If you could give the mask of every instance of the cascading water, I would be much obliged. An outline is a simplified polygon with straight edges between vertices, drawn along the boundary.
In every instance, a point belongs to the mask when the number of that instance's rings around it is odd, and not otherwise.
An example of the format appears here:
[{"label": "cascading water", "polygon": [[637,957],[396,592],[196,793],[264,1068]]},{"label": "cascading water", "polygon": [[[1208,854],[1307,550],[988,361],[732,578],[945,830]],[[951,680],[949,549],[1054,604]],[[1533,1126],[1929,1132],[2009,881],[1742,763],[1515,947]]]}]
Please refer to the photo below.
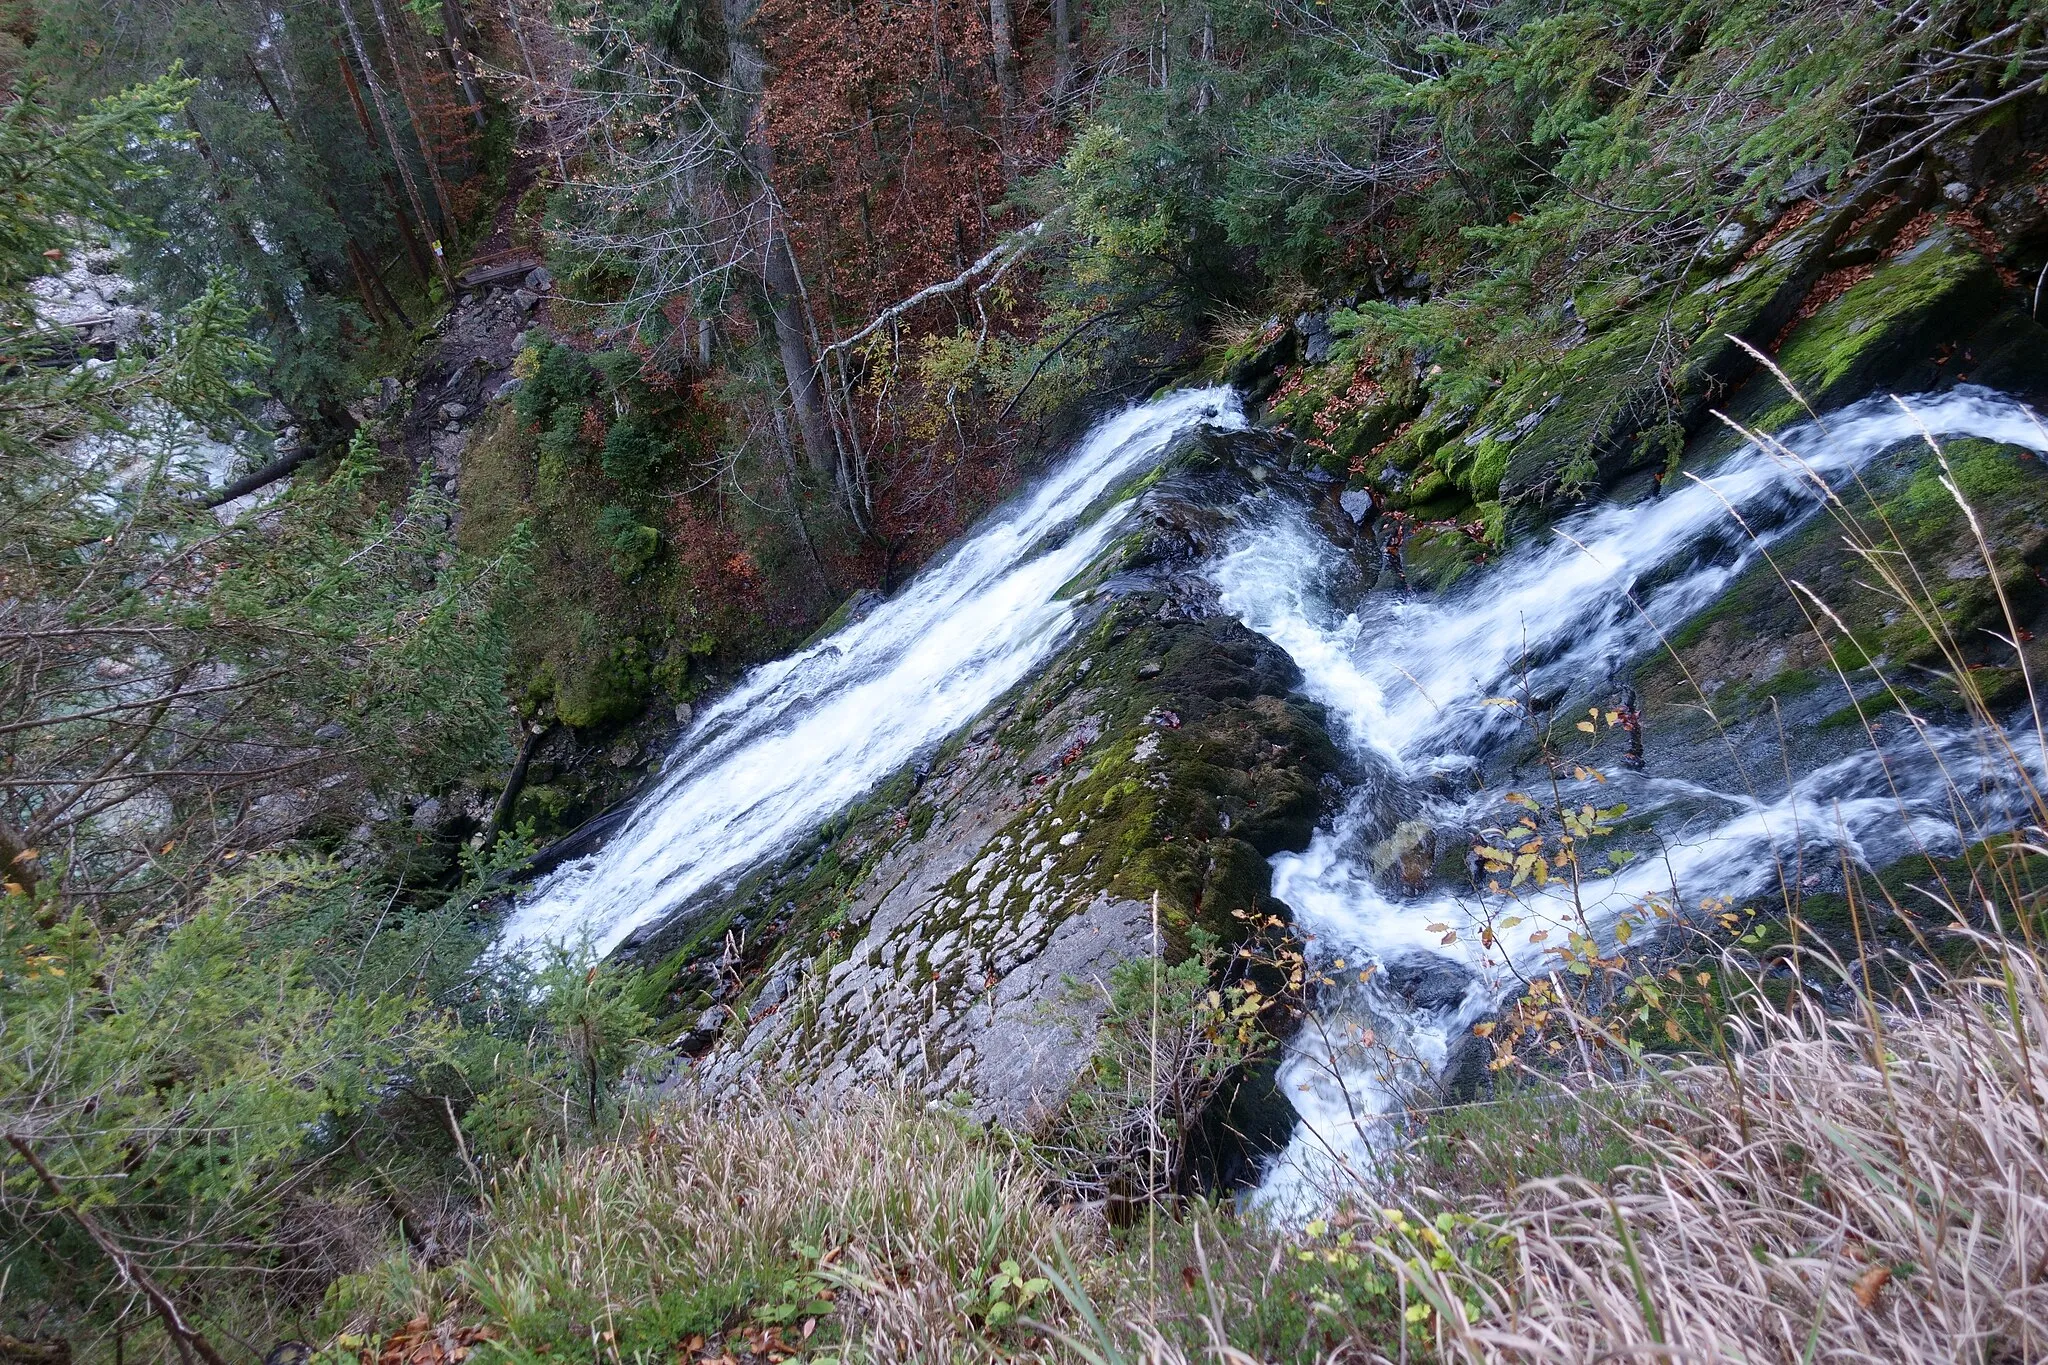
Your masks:
[{"label": "cascading water", "polygon": [[1340,552],[1284,504],[1252,522],[1211,572],[1226,608],[1285,649],[1304,672],[1304,690],[1327,706],[1365,776],[1305,852],[1273,858],[1274,894],[1291,907],[1330,977],[1315,1020],[1299,1037],[1281,1075],[1301,1120],[1262,1192],[1279,1209],[1313,1206],[1349,1181],[1369,1179],[1407,1093],[1442,1068],[1452,1047],[1519,974],[1542,970],[1546,948],[1583,924],[1605,936],[1623,911],[1654,898],[1755,895],[1816,847],[1878,868],[1916,849],[1955,853],[1964,838],[2011,826],[2024,812],[2013,763],[2044,769],[2039,735],[1999,746],[1980,734],[1922,728],[1884,752],[1860,752],[1814,771],[1777,801],[1713,791],[1688,781],[1630,774],[1565,784],[1567,804],[1628,802],[1632,816],[1658,817],[1666,849],[1573,893],[1562,883],[1516,893],[1512,932],[1479,933],[1508,925],[1498,896],[1395,895],[1373,876],[1368,853],[1389,830],[1389,809],[1439,825],[1469,827],[1500,806],[1501,790],[1474,792],[1471,778],[1512,740],[1518,713],[1495,698],[1586,696],[1719,596],[1767,545],[1821,507],[1819,480],[1837,484],[1881,452],[1924,435],[1981,437],[2043,451],[2048,433],[2029,409],[1988,391],[1966,388],[1899,404],[1885,397],[1860,403],[1783,437],[1787,452],[1745,446],[1710,476],[1643,505],[1598,507],[1565,520],[1553,540],[1510,555],[1470,589],[1433,599],[1370,594],[1352,610],[1325,600],[1319,585],[1344,581]]},{"label": "cascading water", "polygon": [[1085,520],[1104,496],[1156,464],[1176,436],[1202,423],[1238,428],[1245,422],[1236,396],[1225,388],[1180,391],[1100,423],[1036,490],[999,512],[870,615],[792,656],[761,667],[706,711],[681,741],[665,776],[600,852],[564,867],[522,900],[503,929],[502,942],[513,946],[584,940],[601,953],[698,895],[729,883],[853,802],[929,747],[953,733],[1032,671],[1062,640],[1074,616],[1058,591],[1105,545],[1121,519],[1115,511]]}]

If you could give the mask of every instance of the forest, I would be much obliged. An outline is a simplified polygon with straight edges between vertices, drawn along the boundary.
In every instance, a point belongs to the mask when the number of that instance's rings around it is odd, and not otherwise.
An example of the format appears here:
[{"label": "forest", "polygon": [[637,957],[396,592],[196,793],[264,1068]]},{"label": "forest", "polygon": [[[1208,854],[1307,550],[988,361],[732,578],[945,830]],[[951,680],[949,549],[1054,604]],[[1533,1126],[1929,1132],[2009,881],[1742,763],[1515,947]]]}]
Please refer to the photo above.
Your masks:
[{"label": "forest", "polygon": [[[2048,428],[2048,8],[2013,0],[0,0],[0,1364],[883,1361],[2034,1360],[2048,1353],[2048,980],[2040,943],[2048,774],[2033,670],[2048,664]],[[1316,1194],[1276,1195],[1275,1162],[1321,1141]],[[560,903],[574,932],[523,939],[509,929]],[[1753,489],[1727,471],[1765,456],[1797,472]]]}]

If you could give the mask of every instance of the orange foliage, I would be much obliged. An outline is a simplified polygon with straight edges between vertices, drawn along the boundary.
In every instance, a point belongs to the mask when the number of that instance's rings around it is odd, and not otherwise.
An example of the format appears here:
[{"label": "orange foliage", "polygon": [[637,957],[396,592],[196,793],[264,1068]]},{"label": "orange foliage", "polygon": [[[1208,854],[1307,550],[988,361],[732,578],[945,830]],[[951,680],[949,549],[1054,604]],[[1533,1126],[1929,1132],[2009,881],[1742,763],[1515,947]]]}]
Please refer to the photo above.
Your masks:
[{"label": "orange foliage", "polygon": [[[779,188],[791,215],[792,235],[806,270],[825,274],[811,286],[815,301],[824,292],[840,315],[866,317],[916,289],[957,272],[982,251],[991,234],[990,205],[1003,191],[997,104],[985,11],[970,0],[921,0],[907,8],[858,3],[828,7],[787,0],[765,0],[759,20],[772,73],[763,106],[776,153]],[[950,330],[952,315],[936,308]]]}]

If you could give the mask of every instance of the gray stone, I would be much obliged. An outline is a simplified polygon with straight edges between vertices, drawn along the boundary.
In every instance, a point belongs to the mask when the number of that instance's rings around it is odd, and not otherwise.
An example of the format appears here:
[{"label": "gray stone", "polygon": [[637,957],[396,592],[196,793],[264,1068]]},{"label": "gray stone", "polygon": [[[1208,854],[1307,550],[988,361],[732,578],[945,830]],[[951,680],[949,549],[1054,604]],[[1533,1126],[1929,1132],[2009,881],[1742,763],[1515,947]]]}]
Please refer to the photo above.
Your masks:
[{"label": "gray stone", "polygon": [[1158,677],[1163,671],[1163,663],[1158,660],[1148,660],[1141,663],[1136,670],[1137,677],[1141,679],[1150,679]]},{"label": "gray stone", "polygon": [[1437,1015],[1446,1014],[1462,1005],[1468,994],[1480,982],[1471,972],[1455,961],[1432,952],[1411,952],[1384,960],[1376,985],[1401,997],[1410,1011]]},{"label": "gray stone", "polygon": [[1099,899],[1057,926],[1042,951],[1003,978],[996,991],[994,1011],[974,1010],[969,1018],[980,1021],[975,1091],[985,1113],[1005,1123],[1029,1128],[1061,1104],[1094,1046],[1095,1035],[1107,1006],[1110,973],[1117,964],[1142,956],[1151,950],[1150,906],[1140,901]]},{"label": "gray stone", "polygon": [[1751,229],[1744,223],[1736,221],[1726,224],[1709,238],[1703,250],[1703,257],[1710,263],[1717,263],[1731,258],[1747,245],[1751,235]]},{"label": "gray stone", "polygon": [[1941,191],[1943,199],[1952,205],[1959,207],[1967,206],[1975,193],[1970,186],[1960,181],[1951,181],[1943,186]]},{"label": "gray stone", "polygon": [[326,743],[334,743],[346,739],[348,731],[340,722],[331,721],[314,730],[314,738]]},{"label": "gray stone", "polygon": [[679,726],[687,727],[693,721],[695,713],[692,704],[688,702],[677,702],[674,708],[674,722]]},{"label": "gray stone", "polygon": [[444,805],[438,798],[430,797],[420,802],[414,809],[411,818],[411,824],[417,831],[431,831],[439,826],[444,816]]},{"label": "gray stone", "polygon": [[640,756],[640,744],[635,740],[629,737],[620,739],[608,750],[607,759],[612,766],[621,769],[632,766]]},{"label": "gray stone", "polygon": [[546,266],[539,266],[524,277],[524,287],[536,293],[548,292],[552,282],[552,274]]},{"label": "gray stone", "polygon": [[514,304],[521,312],[529,311],[536,307],[539,301],[539,294],[523,288],[513,291],[511,297]]}]

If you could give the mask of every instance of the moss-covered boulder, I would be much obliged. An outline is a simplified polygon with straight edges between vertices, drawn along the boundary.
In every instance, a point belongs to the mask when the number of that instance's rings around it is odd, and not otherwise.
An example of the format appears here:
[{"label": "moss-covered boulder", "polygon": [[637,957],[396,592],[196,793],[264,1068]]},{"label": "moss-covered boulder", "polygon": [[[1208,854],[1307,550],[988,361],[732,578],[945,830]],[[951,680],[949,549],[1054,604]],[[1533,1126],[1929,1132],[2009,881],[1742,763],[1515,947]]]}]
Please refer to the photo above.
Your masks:
[{"label": "moss-covered boulder", "polygon": [[[1070,643],[1029,683],[918,769],[905,773],[780,866],[757,873],[732,899],[688,914],[632,949],[655,968],[652,1002],[703,1050],[682,1082],[713,1091],[750,1081],[781,1081],[838,1092],[877,1085],[909,1085],[940,1097],[964,1091],[983,1114],[1027,1125],[1056,1107],[1089,1054],[1114,964],[1156,952],[1178,960],[1199,941],[1241,944],[1258,924],[1286,915],[1270,895],[1269,855],[1304,846],[1333,791],[1340,758],[1317,708],[1293,695],[1299,674],[1284,652],[1219,611],[1199,567],[1233,527],[1231,509],[1258,497],[1294,498],[1346,531],[1329,479],[1308,475],[1289,444],[1264,435],[1210,433],[1188,439],[1143,491],[1130,528],[1075,585],[1081,621]],[[697,1030],[710,1010],[716,1038]]]}]

